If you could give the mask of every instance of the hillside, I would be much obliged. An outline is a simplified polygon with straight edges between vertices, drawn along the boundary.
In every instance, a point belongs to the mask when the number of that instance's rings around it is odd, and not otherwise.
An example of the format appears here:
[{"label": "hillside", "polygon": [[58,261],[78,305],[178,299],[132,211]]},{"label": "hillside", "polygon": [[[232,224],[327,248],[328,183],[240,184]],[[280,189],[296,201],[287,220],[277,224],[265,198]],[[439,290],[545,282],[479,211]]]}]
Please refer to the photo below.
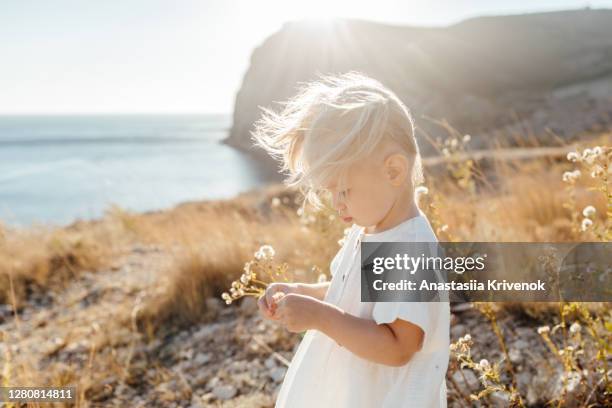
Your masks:
[{"label": "hillside", "polygon": [[[423,116],[446,120],[459,131],[472,134],[481,145],[486,138],[528,131],[546,143],[544,135],[552,133],[570,138],[583,132],[605,129],[612,120],[612,10],[585,10],[581,10],[509,16],[479,17],[446,27],[434,28],[394,26],[357,20],[341,20],[325,25],[306,22],[289,22],[253,51],[250,64],[236,98],[232,129],[226,143],[245,149],[251,148],[249,132],[260,113],[259,106],[279,108],[274,102],[282,101],[293,95],[298,82],[313,79],[317,72],[326,73],[359,70],[378,79],[397,93],[416,115],[418,128],[434,133],[440,130]],[[427,145],[423,147],[425,153],[431,152]]]}]

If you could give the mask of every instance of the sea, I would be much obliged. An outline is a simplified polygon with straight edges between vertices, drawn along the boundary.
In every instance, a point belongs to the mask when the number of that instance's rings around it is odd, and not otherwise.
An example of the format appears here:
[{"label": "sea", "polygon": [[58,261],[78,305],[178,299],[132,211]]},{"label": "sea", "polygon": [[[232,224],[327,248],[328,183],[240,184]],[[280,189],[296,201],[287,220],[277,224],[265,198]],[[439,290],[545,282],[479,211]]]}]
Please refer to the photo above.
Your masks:
[{"label": "sea", "polygon": [[113,205],[135,212],[164,209],[186,201],[231,198],[242,192],[270,183],[269,175],[253,157],[220,142],[227,136],[231,123],[231,115],[192,114],[188,115],[96,115],[0,116],[0,223],[16,227],[26,227],[36,224],[63,226],[78,220],[99,218]]}]

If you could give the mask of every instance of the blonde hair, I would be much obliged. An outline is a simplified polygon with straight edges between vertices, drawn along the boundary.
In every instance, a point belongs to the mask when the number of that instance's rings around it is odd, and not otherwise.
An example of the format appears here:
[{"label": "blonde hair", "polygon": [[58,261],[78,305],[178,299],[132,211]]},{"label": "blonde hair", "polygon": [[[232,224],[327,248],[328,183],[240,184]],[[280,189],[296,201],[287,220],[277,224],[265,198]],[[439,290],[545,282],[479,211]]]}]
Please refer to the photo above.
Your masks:
[{"label": "blonde hair", "polygon": [[423,182],[421,159],[414,133],[414,122],[409,110],[394,93],[379,82],[356,71],[337,75],[319,75],[318,80],[300,84],[297,95],[282,104],[284,108],[279,114],[262,106],[263,115],[255,124],[255,129],[251,134],[255,143],[281,162],[281,172],[289,172],[286,185],[299,187],[307,200],[318,207],[322,204],[316,187],[322,185],[332,177],[339,176],[339,183],[343,184],[348,168],[353,164],[369,156],[383,141],[392,140],[398,143],[413,162],[411,181],[413,188]]}]

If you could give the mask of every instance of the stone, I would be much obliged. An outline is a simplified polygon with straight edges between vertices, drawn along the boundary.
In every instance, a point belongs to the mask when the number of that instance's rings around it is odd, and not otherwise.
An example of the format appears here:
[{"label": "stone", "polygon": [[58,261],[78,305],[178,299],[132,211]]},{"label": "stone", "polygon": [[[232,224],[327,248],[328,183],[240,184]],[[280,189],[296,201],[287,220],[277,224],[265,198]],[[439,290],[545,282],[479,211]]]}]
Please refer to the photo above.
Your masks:
[{"label": "stone", "polygon": [[473,371],[468,369],[461,370],[457,370],[452,374],[452,378],[463,391],[469,391],[474,390],[480,387],[480,382],[476,375]]},{"label": "stone", "polygon": [[273,368],[277,367],[277,361],[274,357],[270,357],[266,359],[264,363],[265,367],[269,369],[273,369]]},{"label": "stone", "polygon": [[222,302],[221,299],[214,297],[210,297],[205,300],[206,309],[210,312],[212,313],[216,313],[221,310],[222,306]]},{"label": "stone", "polygon": [[518,349],[512,348],[508,350],[508,352],[509,358],[512,363],[516,364],[521,363],[523,359],[522,354]]},{"label": "stone", "polygon": [[203,341],[212,336],[217,330],[220,326],[217,324],[208,324],[203,326],[194,333],[193,332],[192,338],[193,342],[198,343]]},{"label": "stone", "polygon": [[237,392],[236,388],[232,385],[228,384],[229,385],[218,385],[213,388],[212,392],[217,399],[222,400],[228,400],[234,397],[237,393]]},{"label": "stone", "polygon": [[248,296],[248,297],[243,298],[240,306],[240,310],[244,313],[248,314],[252,314],[258,310],[257,304],[257,300],[253,297],[252,296]]},{"label": "stone", "polygon": [[205,404],[201,397],[195,394],[193,394],[191,400],[191,404],[190,402],[189,408],[205,408],[206,405]]},{"label": "stone", "polygon": [[461,324],[457,324],[451,327],[451,339],[457,339],[465,335],[467,330],[465,326]]},{"label": "stone", "polygon": [[503,392],[497,391],[495,392],[494,392],[490,395],[490,399],[494,407],[505,408],[509,406],[510,404],[510,398],[509,394]]},{"label": "stone", "polygon": [[206,385],[206,388],[209,389],[213,389],[219,385],[220,385],[221,381],[219,377],[212,377],[214,378],[210,379]]},{"label": "stone", "polygon": [[203,365],[207,363],[211,360],[211,354],[209,353],[203,353],[201,352],[197,354],[193,360],[194,365],[199,366]]},{"label": "stone", "polygon": [[273,369],[272,369],[269,374],[272,379],[277,383],[281,382],[284,378],[287,371],[287,367],[277,367]]}]

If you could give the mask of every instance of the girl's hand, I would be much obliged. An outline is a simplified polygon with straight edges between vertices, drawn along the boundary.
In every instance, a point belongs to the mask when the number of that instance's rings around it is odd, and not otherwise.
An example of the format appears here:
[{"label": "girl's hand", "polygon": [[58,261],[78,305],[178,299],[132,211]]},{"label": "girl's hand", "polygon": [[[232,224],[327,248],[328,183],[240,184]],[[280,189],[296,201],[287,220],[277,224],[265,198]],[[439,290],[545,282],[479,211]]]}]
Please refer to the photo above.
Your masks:
[{"label": "girl's hand", "polygon": [[299,293],[298,284],[294,283],[272,283],[267,286],[265,294],[258,299],[258,307],[260,311],[267,319],[278,320],[275,315],[275,311],[277,306],[277,300],[284,295],[292,293]]},{"label": "girl's hand", "polygon": [[277,309],[275,313],[275,320],[277,320],[289,331],[296,333],[311,329],[316,328],[318,307],[322,303],[313,297],[299,294],[293,293],[284,296],[277,301]]}]

